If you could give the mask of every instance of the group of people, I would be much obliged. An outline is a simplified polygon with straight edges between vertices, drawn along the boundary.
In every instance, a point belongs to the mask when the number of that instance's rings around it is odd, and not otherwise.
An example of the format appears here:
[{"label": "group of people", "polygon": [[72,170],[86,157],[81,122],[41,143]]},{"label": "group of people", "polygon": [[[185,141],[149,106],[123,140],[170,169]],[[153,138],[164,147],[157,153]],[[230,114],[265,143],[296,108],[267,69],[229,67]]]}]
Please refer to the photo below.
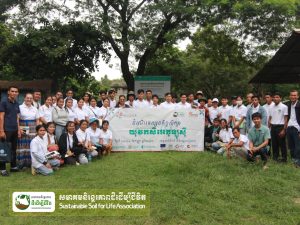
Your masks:
[{"label": "group of people", "polygon": [[[99,101],[87,92],[81,99],[74,99],[72,90],[68,90],[64,99],[63,93],[59,91],[53,96],[48,96],[43,100],[45,104],[41,105],[41,91],[37,90],[25,95],[24,103],[19,105],[17,101],[19,91],[17,87],[9,87],[7,98],[2,100],[0,106],[0,138],[10,142],[12,155],[10,172],[16,172],[25,167],[31,167],[33,174],[39,173],[45,175],[51,174],[61,165],[66,164],[75,165],[86,164],[94,158],[111,153],[112,147],[112,133],[109,129],[109,120],[108,116],[110,108],[148,108],[171,109],[202,109],[205,113],[205,139],[206,147],[228,157],[237,156],[243,157],[254,162],[259,154],[265,164],[270,154],[270,146],[272,145],[272,158],[279,162],[287,162],[286,136],[288,141],[292,159],[296,166],[300,166],[300,105],[298,91],[290,91],[290,102],[283,105],[281,93],[265,94],[265,105],[260,105],[259,97],[251,93],[247,94],[247,107],[243,103],[243,98],[239,96],[231,96],[231,106],[227,97],[221,97],[221,105],[218,98],[206,99],[202,91],[198,91],[195,95],[182,93],[179,101],[176,95],[165,93],[165,99],[161,104],[159,97],[150,90],[137,90],[137,97],[133,91],[129,91],[127,96],[121,95],[115,100],[116,91],[112,89],[108,91],[99,91]],[[1,176],[9,176],[5,162],[0,162]]]}]

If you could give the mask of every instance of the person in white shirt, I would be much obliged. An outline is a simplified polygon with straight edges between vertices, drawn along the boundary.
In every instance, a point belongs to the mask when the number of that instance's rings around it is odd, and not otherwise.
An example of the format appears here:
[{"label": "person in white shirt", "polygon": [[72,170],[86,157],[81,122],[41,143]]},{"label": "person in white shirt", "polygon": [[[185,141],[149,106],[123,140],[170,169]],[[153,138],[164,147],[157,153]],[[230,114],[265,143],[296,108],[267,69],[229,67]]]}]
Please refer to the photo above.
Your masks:
[{"label": "person in white shirt", "polygon": [[212,149],[218,153],[221,154],[223,154],[225,151],[224,147],[234,138],[232,133],[232,129],[228,127],[227,121],[224,119],[222,119],[221,122],[221,130],[216,135],[216,136],[219,140],[216,142],[212,143]]},{"label": "person in white shirt", "polygon": [[198,108],[200,104],[199,103],[199,99],[195,100],[195,97],[193,93],[190,93],[188,96],[187,102],[190,103],[192,108]]},{"label": "person in white shirt", "polygon": [[160,108],[159,102],[159,98],[158,95],[154,94],[152,97],[152,101],[153,103],[150,108]]},{"label": "person in white shirt", "polygon": [[180,95],[181,102],[180,100],[180,102],[176,104],[176,108],[179,109],[190,109],[192,108],[190,103],[187,102],[187,95],[183,93]]},{"label": "person in white shirt", "polygon": [[221,119],[225,119],[229,125],[231,123],[230,118],[230,113],[232,109],[232,107],[228,105],[228,101],[227,97],[222,97],[221,102],[221,104],[223,105],[219,106],[219,112],[218,117]]},{"label": "person in white shirt", "polygon": [[89,117],[87,111],[89,106],[86,107],[88,108],[84,108],[84,101],[83,99],[79,99],[78,102],[78,104],[74,111],[75,111],[76,117],[75,122],[76,120],[76,125],[80,125],[79,124],[81,120],[85,120],[89,121]]},{"label": "person in white shirt", "polygon": [[91,118],[95,118],[99,119],[100,117],[100,108],[96,106],[97,102],[95,98],[91,98],[90,104],[91,105],[84,110],[87,112],[89,120],[93,119]]},{"label": "person in white shirt", "polygon": [[[103,120],[107,120],[108,114],[109,114],[110,106],[109,108],[110,104],[109,99],[105,99],[103,102],[103,106],[100,108],[99,113],[99,120],[100,118],[103,122]],[[100,124],[101,126],[101,123]]]},{"label": "person in white shirt", "polygon": [[109,122],[105,120],[104,120],[102,124],[102,129],[100,135],[100,143],[102,146],[102,153],[103,155],[110,154],[112,150],[112,132],[108,129],[109,127]]},{"label": "person in white shirt", "polygon": [[89,107],[90,103],[91,95],[90,93],[86,92],[83,97],[84,98],[82,98],[84,102],[83,107],[84,108]]},{"label": "person in white shirt", "polygon": [[134,101],[133,106],[133,108],[148,108],[148,105],[144,99],[144,90],[140,89],[137,91],[138,95],[138,99]]},{"label": "person in white shirt", "polygon": [[68,90],[66,94],[66,98],[64,100],[66,105],[66,100],[68,99],[72,99],[73,101],[72,109],[73,108],[74,110],[77,106],[77,100],[73,98],[73,91],[72,90]]},{"label": "person in white shirt", "polygon": [[96,147],[97,152],[98,150],[98,154],[99,156],[101,152],[100,137],[101,131],[99,127],[99,120],[95,119],[92,119],[89,124],[90,127],[87,129],[87,133],[88,133],[90,137],[91,143],[92,146]]},{"label": "person in white shirt", "polygon": [[40,107],[39,110],[39,121],[44,124],[47,124],[48,122],[52,122],[52,109],[53,111],[52,102],[52,97],[50,96],[48,96],[45,101],[45,104]]},{"label": "person in white shirt", "polygon": [[32,105],[33,99],[33,97],[31,93],[27,93],[25,96],[24,102],[23,104],[19,106],[20,112],[19,119],[19,123],[20,129],[22,132],[21,138],[18,139],[17,144],[17,148],[16,153],[18,157],[17,158],[17,163],[19,166],[19,168],[28,167],[30,167],[31,162],[30,155],[30,151],[29,147],[31,140],[35,137],[36,131],[35,129],[37,124],[39,123],[39,114],[37,108],[36,108]]},{"label": "person in white shirt", "polygon": [[172,97],[171,92],[170,94],[169,92],[165,94],[165,102],[164,102],[160,104],[160,108],[165,109],[174,109],[176,108],[176,104],[172,103]]},{"label": "person in white shirt", "polygon": [[247,113],[247,107],[243,105],[243,100],[241,96],[239,96],[235,99],[237,99],[237,106],[233,107],[232,111],[231,112],[233,128],[239,128],[241,134],[246,134],[246,125],[245,120]]},{"label": "person in white shirt", "polygon": [[[281,101],[281,94],[276,92],[273,96],[274,100],[274,104],[269,110],[269,127],[271,128],[271,132],[272,150],[273,160],[280,162],[287,162],[287,157],[286,136],[286,132],[288,121],[288,107],[284,104]],[[279,147],[281,151],[281,157],[282,157],[279,161]]]},{"label": "person in white shirt", "polygon": [[32,104],[38,111],[41,105],[40,100],[41,102],[41,90],[34,90],[33,93],[33,100]]},{"label": "person in white shirt", "polygon": [[[87,154],[91,156],[91,157],[95,157],[98,156],[98,152],[92,147],[91,140],[89,133],[88,131],[87,133],[88,121],[84,120],[81,120],[79,125],[79,129],[76,131],[76,135],[78,139],[78,144],[82,146],[83,146],[83,148],[87,149]],[[88,158],[89,160],[89,157]]]},{"label": "person in white shirt", "polygon": [[262,106],[265,108],[267,116],[267,121],[269,121],[270,112],[270,108],[274,106],[273,98],[272,97],[271,93],[266,93],[264,97],[266,104]]},{"label": "person in white shirt", "polygon": [[37,136],[31,141],[30,146],[31,161],[33,162],[31,163],[32,169],[32,174],[34,175],[37,173],[47,176],[53,174],[53,170],[58,168],[60,165],[60,161],[57,159],[49,159],[45,156],[48,152],[47,148],[47,144],[44,139],[44,137],[46,133],[46,129],[44,125],[37,125],[36,130]]},{"label": "person in white shirt", "polygon": [[130,106],[125,103],[125,95],[120,95],[119,98],[119,100],[116,106],[116,108],[130,108]]},{"label": "person in white shirt", "polygon": [[112,90],[109,90],[108,94],[108,98],[110,103],[109,107],[111,108],[115,108],[117,103],[115,99],[115,97],[116,91],[114,89],[110,89]]},{"label": "person in white shirt", "polygon": [[210,109],[209,110],[210,120],[212,121],[216,118],[220,119],[219,118],[220,112],[218,105],[219,101],[217,98],[213,98],[212,102],[212,106],[208,108]]},{"label": "person in white shirt", "polygon": [[76,112],[75,114],[75,109],[73,107],[73,99],[71,98],[67,98],[65,102],[65,109],[68,114],[68,121],[70,121],[75,122],[77,117]]},{"label": "person in white shirt", "polygon": [[299,168],[300,166],[300,140],[299,136],[300,130],[300,111],[299,92],[296,90],[291,90],[289,98],[290,98],[290,102],[288,102],[288,115],[289,121],[288,119],[287,137],[291,156],[292,160],[297,168]]},{"label": "person in white shirt", "polygon": [[249,144],[249,140],[247,136],[240,133],[240,129],[238,128],[233,128],[233,133],[234,139],[230,139],[232,140],[225,146],[226,150],[226,152],[224,152],[224,157],[225,155],[229,158],[233,156],[235,156],[239,157],[243,159],[246,159],[249,149],[250,149]]},{"label": "person in white shirt", "polygon": [[133,91],[129,91],[127,95],[127,101],[124,103],[127,105],[131,108],[133,108],[134,107],[135,95]]},{"label": "person in white shirt", "polygon": [[148,108],[151,108],[152,103],[153,105],[152,96],[152,91],[151,90],[147,90],[146,93],[146,100],[145,101],[148,106]]}]

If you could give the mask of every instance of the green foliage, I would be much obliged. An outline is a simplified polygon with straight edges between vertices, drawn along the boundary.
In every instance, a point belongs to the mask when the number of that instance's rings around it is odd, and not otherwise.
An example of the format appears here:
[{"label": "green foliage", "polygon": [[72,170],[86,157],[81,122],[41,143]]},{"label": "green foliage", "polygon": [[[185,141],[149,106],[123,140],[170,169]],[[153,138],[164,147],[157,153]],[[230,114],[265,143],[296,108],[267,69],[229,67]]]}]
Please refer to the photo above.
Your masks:
[{"label": "green foliage", "polygon": [[1,55],[1,60],[14,68],[14,74],[24,80],[50,78],[54,80],[57,84],[57,88],[64,88],[68,78],[72,78],[78,80],[79,82],[90,78],[91,74],[94,70],[100,56],[108,58],[109,56],[105,47],[105,43],[101,35],[96,29],[87,23],[79,22],[74,22],[64,25],[57,22],[52,25],[44,26],[39,29],[31,28],[26,35],[18,34],[16,41],[8,45]]}]

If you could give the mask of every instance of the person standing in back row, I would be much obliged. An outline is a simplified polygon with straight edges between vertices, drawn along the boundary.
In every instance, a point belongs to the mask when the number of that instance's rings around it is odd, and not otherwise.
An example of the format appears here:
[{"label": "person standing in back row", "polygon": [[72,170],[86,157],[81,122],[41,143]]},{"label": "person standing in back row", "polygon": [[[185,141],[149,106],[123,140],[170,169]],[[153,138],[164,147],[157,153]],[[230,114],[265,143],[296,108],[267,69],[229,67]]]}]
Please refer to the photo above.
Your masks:
[{"label": "person standing in back row", "polygon": [[288,122],[287,135],[289,147],[291,153],[291,157],[296,167],[300,167],[300,108],[299,95],[298,91],[294,90],[293,89],[290,93],[290,102],[287,104],[288,108]]},{"label": "person standing in back row", "polygon": [[[8,96],[5,100],[0,103],[0,139],[4,139],[11,144],[11,167],[10,172],[18,172],[19,168],[16,165],[16,157],[17,139],[21,137],[21,131],[19,125],[19,116],[20,112],[19,105],[17,101],[17,96],[18,98],[19,91],[17,87],[12,86],[8,88]],[[10,176],[6,169],[6,162],[0,162],[0,171],[2,176]]]},{"label": "person standing in back row", "polygon": [[[269,128],[271,128],[271,136],[272,146],[273,156],[273,160],[280,162],[287,162],[287,156],[286,137],[286,133],[288,117],[288,107],[281,102],[281,94],[277,93],[275,93],[273,97],[275,103],[270,107],[268,112],[269,114]],[[279,147],[281,150],[281,155],[282,159],[280,161],[279,158]]]}]

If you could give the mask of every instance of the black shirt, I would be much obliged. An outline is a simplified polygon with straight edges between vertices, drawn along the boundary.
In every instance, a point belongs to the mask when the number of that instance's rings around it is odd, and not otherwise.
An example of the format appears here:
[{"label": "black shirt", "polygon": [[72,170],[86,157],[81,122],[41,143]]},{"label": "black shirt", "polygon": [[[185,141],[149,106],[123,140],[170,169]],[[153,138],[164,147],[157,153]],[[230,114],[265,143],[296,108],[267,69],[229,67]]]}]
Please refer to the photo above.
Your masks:
[{"label": "black shirt", "polygon": [[18,123],[17,121],[18,115],[20,112],[19,105],[17,101],[12,101],[7,98],[5,100],[0,103],[0,112],[4,112],[5,113],[4,118],[4,131],[17,131],[18,129]]}]

